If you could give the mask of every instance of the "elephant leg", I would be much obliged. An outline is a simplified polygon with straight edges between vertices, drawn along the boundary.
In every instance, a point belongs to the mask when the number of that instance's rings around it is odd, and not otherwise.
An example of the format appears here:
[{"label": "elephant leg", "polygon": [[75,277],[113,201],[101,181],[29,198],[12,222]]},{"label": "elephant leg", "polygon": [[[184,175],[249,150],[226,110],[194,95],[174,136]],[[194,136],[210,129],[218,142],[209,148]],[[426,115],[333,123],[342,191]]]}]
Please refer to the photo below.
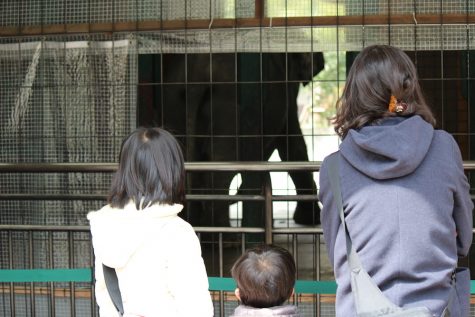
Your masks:
[{"label": "elephant leg", "polygon": [[[243,208],[242,227],[259,227],[263,228],[265,224],[264,202],[260,201],[243,201]],[[263,193],[262,187],[264,183],[265,177],[270,177],[270,173],[254,172],[243,172],[241,175],[242,179],[242,183],[239,189],[239,194],[254,195],[259,195]],[[246,241],[250,243],[260,243],[264,242],[264,234],[246,234]]]},{"label": "elephant leg", "polygon": [[[203,203],[204,207],[202,211],[200,222],[200,226],[226,227],[230,226],[229,212],[229,208],[230,202],[226,201],[216,200],[218,201],[207,201]],[[208,175],[211,179],[211,186],[208,188],[212,188],[212,193],[220,195],[229,195],[229,187],[232,180],[235,174],[234,172],[219,172]]]},{"label": "elephant leg", "polygon": [[[320,207],[316,201],[298,201],[294,214],[294,221],[299,224],[308,225],[313,225],[320,224]],[[317,191],[316,186],[311,172],[290,172],[289,174],[296,188],[297,195],[312,195],[317,196]],[[293,159],[296,161],[305,161],[305,159]]]},{"label": "elephant leg", "polygon": [[[285,138],[276,138],[276,146],[279,152],[279,155],[282,161],[308,161],[308,156],[306,144],[298,121],[296,101],[296,94],[289,99],[288,124],[288,140]],[[294,221],[299,224],[308,225],[313,225],[320,224],[320,208],[316,201],[298,201],[294,215]],[[289,174],[295,186],[298,195],[317,195],[317,189],[313,177],[313,173],[308,171],[301,172],[290,172]],[[297,87],[294,88],[298,91]]]},{"label": "elephant leg", "polygon": [[[320,208],[316,201],[298,201],[294,214],[294,221],[299,224],[308,225],[313,225],[320,224]],[[312,173],[307,171],[301,172],[297,172],[288,172],[295,186],[297,195],[317,195],[317,190]],[[305,144],[302,137],[300,142],[296,136],[296,139],[289,143],[289,147],[288,152],[293,154],[288,159],[288,161],[308,161]],[[282,151],[279,146],[279,154],[284,161],[282,152],[287,152],[287,149],[283,150]]]}]

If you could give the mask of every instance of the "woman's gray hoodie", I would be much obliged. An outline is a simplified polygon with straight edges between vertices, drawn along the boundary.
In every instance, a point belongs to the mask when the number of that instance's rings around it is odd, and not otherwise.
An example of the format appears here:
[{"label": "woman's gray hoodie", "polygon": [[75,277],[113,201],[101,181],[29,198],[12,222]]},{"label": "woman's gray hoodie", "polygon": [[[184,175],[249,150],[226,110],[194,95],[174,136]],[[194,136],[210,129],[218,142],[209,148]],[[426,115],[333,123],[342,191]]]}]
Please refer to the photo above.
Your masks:
[{"label": "woman's gray hoodie", "polygon": [[[340,176],[345,215],[350,235],[363,266],[388,298],[397,305],[405,307],[426,306],[436,317],[440,315],[448,300],[452,273],[457,264],[458,257],[467,255],[472,239],[472,214],[473,204],[469,195],[469,185],[464,174],[460,151],[453,137],[444,131],[436,130],[419,116],[386,118],[378,124],[364,127],[358,131],[350,130],[340,146]],[[352,297],[346,256],[345,237],[330,187],[327,168],[324,160],[320,173],[320,189],[319,198],[323,205],[321,219],[330,260],[333,265],[338,286],[337,294],[336,315],[347,317],[356,315]]]}]

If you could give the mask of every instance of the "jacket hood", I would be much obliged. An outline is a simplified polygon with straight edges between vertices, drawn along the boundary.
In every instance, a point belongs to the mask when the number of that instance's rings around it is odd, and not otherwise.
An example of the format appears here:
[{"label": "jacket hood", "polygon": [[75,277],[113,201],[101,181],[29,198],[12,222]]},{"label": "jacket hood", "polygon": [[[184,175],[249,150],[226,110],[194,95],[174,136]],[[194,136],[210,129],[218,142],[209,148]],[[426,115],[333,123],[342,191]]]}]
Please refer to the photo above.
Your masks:
[{"label": "jacket hood", "polygon": [[340,146],[340,151],[343,156],[353,167],[369,177],[376,179],[387,179],[399,177],[407,175],[413,172],[421,163],[424,159],[429,149],[434,132],[433,127],[418,115],[407,118],[399,117],[394,117],[386,118],[377,124],[366,126],[358,130],[350,130]]},{"label": "jacket hood", "polygon": [[299,317],[300,315],[297,306],[291,305],[278,306],[267,308],[255,308],[248,306],[243,305],[239,305],[234,311],[233,315],[230,317],[245,316],[270,316],[293,317]]},{"label": "jacket hood", "polygon": [[160,223],[165,224],[163,220],[169,217],[175,217],[182,210],[183,206],[179,204],[171,205],[164,205],[156,204],[140,210],[136,209],[135,205],[132,201],[122,209],[114,208],[109,205],[105,206],[101,210],[88,213],[87,218],[89,220],[95,256],[100,259],[106,265],[113,268],[120,268],[124,266],[129,259],[142,244],[149,235],[157,232],[160,228]]}]

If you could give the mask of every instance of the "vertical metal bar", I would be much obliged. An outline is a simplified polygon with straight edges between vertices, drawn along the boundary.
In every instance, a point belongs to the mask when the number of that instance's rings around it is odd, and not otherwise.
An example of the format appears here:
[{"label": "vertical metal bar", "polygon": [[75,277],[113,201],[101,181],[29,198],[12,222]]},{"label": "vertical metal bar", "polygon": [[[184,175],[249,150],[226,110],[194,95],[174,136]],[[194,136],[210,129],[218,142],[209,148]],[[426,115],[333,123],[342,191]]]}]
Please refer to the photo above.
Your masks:
[{"label": "vertical metal bar", "polygon": [[[219,276],[223,278],[223,233],[219,232],[218,237],[218,241],[219,251],[218,249],[219,255]],[[219,291],[220,317],[224,317],[224,291]]]},{"label": "vertical metal bar", "polygon": [[[9,252],[8,250],[9,264],[9,268],[11,269],[15,268],[13,266],[13,254],[12,235],[12,231],[8,230],[8,246]],[[12,281],[10,284],[10,311],[12,315],[12,316],[16,316],[15,301],[14,284]]]},{"label": "vertical metal bar", "polygon": [[[215,152],[215,139],[213,119],[214,98],[213,97],[213,81],[212,60],[213,62],[212,55],[213,50],[212,43],[212,33],[211,24],[214,18],[213,11],[213,1],[209,0],[210,10],[210,22],[208,31],[209,49],[209,65],[208,69],[209,75],[209,84],[208,82],[210,92],[209,96],[210,112],[210,141],[211,160],[214,160],[215,156],[214,154]],[[212,180],[212,187],[214,190],[214,174]],[[214,207],[213,209],[213,213],[212,217],[215,218],[214,211]]]},{"label": "vertical metal bar", "polygon": [[364,49],[366,40],[365,35],[366,37],[365,28],[365,0],[362,0],[362,34],[362,46]]},{"label": "vertical metal bar", "polygon": [[[468,128],[468,132],[471,133],[470,124],[471,126],[471,102],[470,83],[471,85],[470,76],[470,38],[469,15],[469,0],[466,0],[466,39],[467,37],[466,46],[467,44],[466,53],[466,70],[467,74],[466,78],[467,102],[468,106],[467,108]],[[472,153],[471,148],[472,142],[468,142],[468,153]],[[472,183],[470,177],[472,173],[467,173],[468,175],[470,184]]]},{"label": "vertical metal bar", "polygon": [[[33,252],[33,231],[28,231],[29,249],[29,265],[30,269],[34,269]],[[31,316],[35,316],[35,300],[34,287],[34,283],[30,281],[30,303],[31,301],[30,310],[30,314]]]},{"label": "vertical metal bar", "polygon": [[271,183],[270,174],[268,173],[267,172],[264,182],[265,209],[265,240],[266,244],[271,244],[273,240],[272,230],[273,224],[273,215],[272,192],[272,187]]},{"label": "vertical metal bar", "polygon": [[[69,268],[74,268],[74,247],[73,232],[71,231],[67,231],[67,233],[69,248],[68,246],[69,252]],[[70,305],[71,317],[75,317],[75,286],[74,282],[70,282]]]},{"label": "vertical metal bar", "polygon": [[90,233],[89,232],[89,237],[90,255],[91,263],[90,265],[92,269],[92,273],[91,294],[91,316],[94,317],[96,316],[96,309],[95,290],[95,261],[93,249],[92,244],[92,238]]},{"label": "vertical metal bar", "polygon": [[[320,266],[321,253],[320,242],[320,236],[317,232],[317,234],[315,234],[315,245],[314,260],[316,271],[315,270],[316,276],[316,280],[319,281],[321,277]],[[316,294],[316,316],[319,317],[321,316],[321,298],[320,294]]]},{"label": "vertical metal bar", "polygon": [[444,34],[443,29],[444,31],[443,22],[443,7],[442,0],[440,0],[439,8],[440,12],[439,38],[440,42],[440,69],[441,75],[440,73],[441,87],[441,94],[440,98],[442,105],[441,118],[442,116],[442,128],[446,127],[445,126],[445,109],[446,103],[444,97],[445,93],[445,81],[444,76],[445,78],[444,69],[444,45],[443,36]]},{"label": "vertical metal bar", "polygon": [[[234,113],[236,120],[235,129],[234,134],[235,132],[235,151],[236,155],[234,159],[237,161],[239,158],[239,133],[240,129],[238,124],[237,124],[239,116],[239,111],[238,107],[239,103],[239,92],[238,75],[239,69],[238,71],[239,55],[237,45],[238,30],[237,25],[237,7],[236,2],[239,0],[234,0],[234,11],[235,13],[234,26],[234,81],[235,92],[234,105],[235,113]],[[236,219],[237,221],[237,216]]]},{"label": "vertical metal bar", "polygon": [[388,44],[391,45],[391,0],[388,0]]},{"label": "vertical metal bar", "polygon": [[[417,27],[417,23],[414,23],[414,61],[416,68],[418,63],[417,56],[417,33],[418,28]],[[413,15],[416,22],[417,20],[417,1],[415,0],[413,0]]]},{"label": "vertical metal bar", "polygon": [[[49,252],[48,265],[50,269],[54,268],[54,262],[53,241],[53,236],[54,232],[50,231],[48,233],[48,244]],[[55,309],[55,297],[54,282],[50,282],[50,298],[51,316],[56,316]]]},{"label": "vertical metal bar", "polygon": [[[299,265],[298,256],[298,247],[297,234],[292,234],[292,252],[297,270],[297,278],[299,278],[298,269]],[[296,305],[298,301],[297,295],[294,291],[294,304]]]}]

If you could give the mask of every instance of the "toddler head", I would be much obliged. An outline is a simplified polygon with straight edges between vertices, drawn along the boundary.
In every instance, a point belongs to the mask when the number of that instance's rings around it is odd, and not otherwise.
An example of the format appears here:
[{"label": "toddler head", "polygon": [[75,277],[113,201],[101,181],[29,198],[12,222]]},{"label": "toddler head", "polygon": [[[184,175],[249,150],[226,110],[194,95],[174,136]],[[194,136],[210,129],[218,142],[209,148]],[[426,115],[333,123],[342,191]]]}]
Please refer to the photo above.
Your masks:
[{"label": "toddler head", "polygon": [[294,260],[291,254],[285,249],[277,246],[269,245],[263,245],[261,246],[247,250],[234,264],[231,270],[231,273],[237,284],[236,295],[242,304],[256,308],[264,308],[282,305],[293,293],[296,274],[296,268]]}]

